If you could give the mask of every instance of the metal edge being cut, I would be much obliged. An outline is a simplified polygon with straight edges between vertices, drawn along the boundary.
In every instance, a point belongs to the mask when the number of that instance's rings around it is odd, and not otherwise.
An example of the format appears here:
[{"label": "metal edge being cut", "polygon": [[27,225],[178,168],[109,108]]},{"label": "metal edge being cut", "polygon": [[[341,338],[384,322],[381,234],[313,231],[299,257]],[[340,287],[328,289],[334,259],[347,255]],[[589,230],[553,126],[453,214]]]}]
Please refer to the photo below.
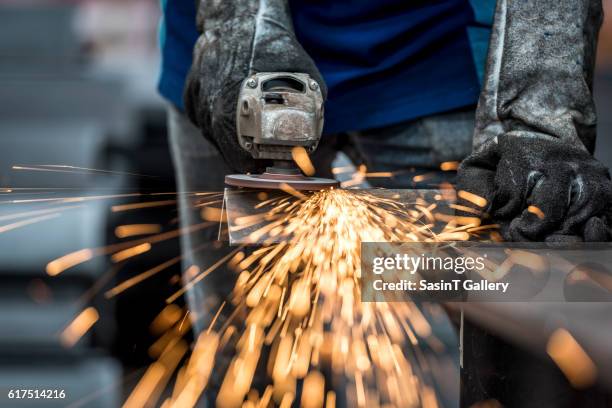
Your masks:
[{"label": "metal edge being cut", "polygon": [[297,190],[306,190],[304,191],[320,190],[330,188],[336,188],[340,186],[339,181],[333,179],[319,178],[301,176],[297,177],[293,176],[280,177],[276,175],[272,177],[265,174],[253,175],[235,174],[225,176],[225,184],[235,187],[243,187],[257,189],[283,189],[283,185],[287,185]]},{"label": "metal edge being cut", "polygon": [[[266,221],[264,215],[277,205],[273,203],[269,205],[257,206],[263,202],[270,200],[277,202],[288,195],[284,191],[276,189],[265,189],[265,195],[260,195],[262,189],[237,188],[232,186],[228,186],[224,189],[223,204],[224,216],[219,220],[220,241],[228,242],[229,246],[250,245],[257,246],[285,242],[289,242],[291,238],[283,235],[257,234],[252,235],[252,233],[265,225],[270,225],[272,221]],[[399,203],[412,206],[421,198],[427,202],[437,203],[437,209],[445,213],[449,213],[454,210],[448,206],[455,201],[443,198],[443,190],[422,190],[364,189],[362,190],[348,190],[360,194],[365,194],[372,197],[388,200],[393,200]],[[262,216],[261,224],[246,227],[241,219],[246,216]],[[302,192],[308,195],[308,191]],[[439,200],[434,197],[440,196]]]}]

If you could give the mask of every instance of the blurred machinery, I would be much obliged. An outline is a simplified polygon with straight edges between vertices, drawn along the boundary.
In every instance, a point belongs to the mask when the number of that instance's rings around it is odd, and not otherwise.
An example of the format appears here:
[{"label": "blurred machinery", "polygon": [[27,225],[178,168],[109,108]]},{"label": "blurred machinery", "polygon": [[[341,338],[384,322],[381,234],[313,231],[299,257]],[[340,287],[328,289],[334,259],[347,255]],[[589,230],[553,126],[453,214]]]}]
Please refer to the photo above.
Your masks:
[{"label": "blurred machinery", "polygon": [[[66,197],[119,194],[128,191],[174,191],[174,181],[165,133],[165,109],[153,86],[155,79],[155,36],[148,32],[141,33],[151,44],[150,50],[131,63],[128,53],[105,52],[115,41],[121,43],[122,39],[107,33],[110,43],[95,44],[96,33],[82,26],[105,28],[105,9],[91,11],[91,3],[83,10],[85,3],[53,3],[0,5],[0,22],[5,33],[0,41],[0,186],[20,194],[2,194],[2,201],[20,199],[24,202],[1,206],[0,216],[44,209],[44,203],[29,202],[45,191],[45,196]],[[103,278],[112,284],[144,269],[142,264],[111,265],[103,256],[57,277],[49,277],[45,272],[45,264],[60,255],[82,248],[100,247],[116,241],[113,228],[122,222],[121,215],[110,211],[111,201],[95,200],[84,205],[71,204],[67,214],[3,233],[0,238],[0,387],[4,396],[10,387],[64,389],[68,398],[49,402],[50,406],[119,406],[124,398],[125,376],[147,364],[146,350],[150,343],[148,324],[163,306],[168,289],[167,277],[176,272],[170,269],[160,277],[164,282],[154,280],[138,288],[138,292],[108,301],[99,291],[91,290]],[[96,325],[71,348],[61,336],[62,330],[83,310],[92,305],[100,316]],[[32,171],[28,166],[41,164],[66,165],[155,175],[147,179],[119,174],[101,175]],[[176,210],[165,208],[144,213],[139,217],[159,220],[176,218]],[[179,250],[177,241],[166,244],[160,256],[175,256]],[[157,15],[145,15],[154,31]],[[156,10],[156,2],[148,2],[150,8]],[[147,262],[158,262],[153,256]],[[19,406],[28,406],[25,400]]]}]

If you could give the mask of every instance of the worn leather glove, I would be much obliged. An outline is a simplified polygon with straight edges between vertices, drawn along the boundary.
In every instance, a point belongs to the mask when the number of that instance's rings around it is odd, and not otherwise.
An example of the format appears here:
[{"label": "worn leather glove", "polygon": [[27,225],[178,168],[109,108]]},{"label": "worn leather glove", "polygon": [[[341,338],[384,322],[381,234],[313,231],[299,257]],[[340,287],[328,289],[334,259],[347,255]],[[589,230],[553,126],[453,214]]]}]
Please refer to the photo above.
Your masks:
[{"label": "worn leather glove", "polygon": [[192,122],[201,129],[203,136],[217,146],[231,170],[239,172],[259,171],[267,165],[264,161],[254,159],[239,146],[236,134],[236,107],[242,80],[253,74],[263,72],[290,72],[307,73],[318,82],[325,99],[326,88],[322,77],[311,58],[306,53],[295,37],[287,0],[236,0],[229,2],[213,0],[200,0],[197,24],[201,34],[195,46],[193,62],[187,81],[184,96],[186,112]]},{"label": "worn leather glove", "polygon": [[[585,150],[575,148],[555,138],[532,137],[528,134],[509,134],[467,158],[462,164],[460,172],[459,189],[464,189],[487,199],[487,205],[483,210],[501,225],[501,231],[505,239],[513,241],[569,241],[583,239],[587,241],[605,241],[609,239],[607,211],[612,201],[612,186],[608,170]],[[459,204],[474,206],[470,201],[465,200]]]},{"label": "worn leather glove", "polygon": [[552,0],[522,1],[500,0],[497,7],[489,51],[485,80],[477,111],[474,139],[474,153],[464,160],[459,169],[457,189],[477,194],[488,201],[483,209],[468,200],[459,198],[459,204],[479,209],[501,226],[503,238],[514,241],[605,241],[610,239],[610,216],[612,204],[612,185],[607,169],[592,156],[595,144],[596,114],[591,92],[597,35],[602,19],[601,1],[597,0]]}]

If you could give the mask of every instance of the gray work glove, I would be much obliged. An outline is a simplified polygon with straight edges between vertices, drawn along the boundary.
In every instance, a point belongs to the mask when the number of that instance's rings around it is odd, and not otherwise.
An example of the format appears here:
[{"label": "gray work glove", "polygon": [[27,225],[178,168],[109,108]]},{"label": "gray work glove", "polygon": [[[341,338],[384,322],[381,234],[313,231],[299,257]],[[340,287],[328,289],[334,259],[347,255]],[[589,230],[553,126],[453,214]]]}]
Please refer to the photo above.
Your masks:
[{"label": "gray work glove", "polygon": [[204,137],[216,145],[230,168],[238,172],[260,171],[267,164],[262,161],[256,161],[240,147],[236,134],[236,107],[241,84],[244,79],[253,74],[263,72],[288,72],[307,73],[318,82],[325,99],[326,88],[322,77],[317,68],[295,37],[287,0],[235,0],[228,2],[213,0],[201,0],[199,4],[197,26],[201,34],[195,46],[193,63],[187,80],[184,96],[186,112],[192,122],[200,128]]},{"label": "gray work glove", "polygon": [[610,209],[612,205],[612,184],[607,169],[592,156],[595,144],[596,114],[591,92],[597,35],[602,19],[601,0],[541,0],[535,1],[499,0],[497,7],[489,51],[485,81],[478,105],[474,138],[474,153],[464,160],[459,169],[457,189],[477,194],[488,201],[483,209],[468,200],[460,199],[459,204],[479,209],[501,225],[503,238],[514,241],[605,241],[610,239]]}]

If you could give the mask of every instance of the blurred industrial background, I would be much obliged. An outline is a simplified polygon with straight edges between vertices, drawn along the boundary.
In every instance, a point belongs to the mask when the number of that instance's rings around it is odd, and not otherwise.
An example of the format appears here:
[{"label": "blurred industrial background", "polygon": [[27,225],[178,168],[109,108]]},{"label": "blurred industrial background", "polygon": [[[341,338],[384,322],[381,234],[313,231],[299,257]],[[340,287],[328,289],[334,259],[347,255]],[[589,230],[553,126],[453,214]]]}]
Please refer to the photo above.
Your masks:
[{"label": "blurred industrial background", "polygon": [[[34,1],[0,1],[0,187],[14,188],[18,199],[33,200],[42,191],[54,191],[48,197],[114,195],[138,192],[175,192],[173,173],[166,138],[164,103],[155,90],[158,72],[157,33],[160,8],[156,0]],[[44,406],[119,406],[124,400],[124,394],[138,379],[149,362],[147,349],[153,341],[148,326],[165,304],[164,299],[174,290],[169,282],[180,271],[176,265],[113,300],[105,299],[101,290],[177,255],[179,251],[178,240],[173,240],[143,260],[114,265],[101,257],[54,280],[45,274],[45,264],[58,256],[82,248],[104,246],[117,240],[114,230],[125,215],[111,212],[111,205],[121,203],[120,199],[94,201],[71,209],[68,215],[4,233],[0,238],[0,387],[4,395],[8,385],[20,384],[24,388],[65,389],[68,399],[48,403]],[[101,316],[93,329],[73,347],[64,347],[59,334],[83,309],[92,304]],[[129,223],[152,223],[173,229],[177,215],[175,205],[128,214]],[[117,171],[122,174],[42,172],[13,169],[15,165],[26,166],[34,164],[58,164]],[[1,214],[41,209],[38,202],[1,207]],[[144,174],[148,177],[134,176],[125,173]]]},{"label": "blurred industrial background", "polygon": [[[174,192],[175,187],[166,138],[164,101],[155,93],[158,70],[157,32],[159,20],[159,0],[0,0],[0,202],[0,216],[43,208],[32,203],[39,191],[53,191],[56,197]],[[129,223],[159,224],[162,230],[176,227],[177,211],[173,203],[132,214],[111,211],[111,206],[123,202],[120,198],[94,201],[80,207],[77,201],[69,214],[18,228],[0,229],[0,391],[17,382],[24,388],[63,388],[70,396],[58,406],[118,406],[151,359],[147,351],[154,339],[149,330],[150,323],[165,305],[164,299],[180,285],[178,263],[113,299],[106,299],[102,289],[178,255],[178,240],[171,240],[145,258],[114,264],[102,257],[55,278],[47,276],[44,265],[60,255],[83,248],[100,247],[116,241],[115,227],[124,223],[122,217],[129,216]],[[612,157],[612,18],[608,18],[601,33],[595,91],[599,114],[599,137],[596,155],[610,167]],[[94,305],[100,316],[98,323],[73,347],[64,346],[59,333],[88,305]],[[39,165],[68,165],[83,168],[110,169],[121,173],[95,174],[91,172],[35,171],[28,167]],[[608,15],[612,15],[612,0],[604,0]],[[2,205],[17,198],[24,201]],[[19,195],[2,194],[3,189]]]}]

